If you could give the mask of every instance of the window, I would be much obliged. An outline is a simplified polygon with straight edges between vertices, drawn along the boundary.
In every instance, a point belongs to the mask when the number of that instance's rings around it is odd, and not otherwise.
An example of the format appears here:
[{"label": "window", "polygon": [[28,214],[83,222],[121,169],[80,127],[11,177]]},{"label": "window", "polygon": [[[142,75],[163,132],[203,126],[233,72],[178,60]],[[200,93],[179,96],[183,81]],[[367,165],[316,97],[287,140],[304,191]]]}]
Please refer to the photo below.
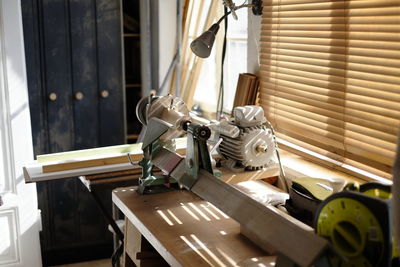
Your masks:
[{"label": "window", "polygon": [[[229,15],[227,39],[227,47],[224,68],[224,111],[230,113],[232,108],[239,74],[247,71],[247,16],[248,12],[247,8],[243,8],[237,11],[238,20],[235,20]],[[197,104],[208,113],[216,113],[217,103],[220,85],[220,70],[221,64],[224,27],[223,23],[221,23],[219,32],[210,57],[206,59],[198,59],[203,61],[202,67],[194,96],[194,103]],[[215,22],[223,13],[223,5],[219,2],[219,11],[215,18]],[[212,24],[205,26],[208,28]],[[192,41],[194,36],[190,36]]]},{"label": "window", "polygon": [[[6,93],[7,88],[3,78],[0,85],[0,150],[0,195],[14,191],[13,180],[14,176],[12,172],[13,167],[12,164],[12,157],[10,145],[12,141],[10,132],[11,126],[8,122],[10,121],[9,114],[8,97]],[[5,67],[1,61],[0,63],[0,75],[3,75],[3,68]]]},{"label": "window", "polygon": [[268,119],[275,125],[279,139],[286,147],[315,159],[317,157],[339,165],[347,171],[368,179],[391,178],[391,168],[393,164],[400,118],[400,2],[396,0],[359,0],[339,1],[293,0],[264,0],[261,31],[261,105],[265,108]]}]

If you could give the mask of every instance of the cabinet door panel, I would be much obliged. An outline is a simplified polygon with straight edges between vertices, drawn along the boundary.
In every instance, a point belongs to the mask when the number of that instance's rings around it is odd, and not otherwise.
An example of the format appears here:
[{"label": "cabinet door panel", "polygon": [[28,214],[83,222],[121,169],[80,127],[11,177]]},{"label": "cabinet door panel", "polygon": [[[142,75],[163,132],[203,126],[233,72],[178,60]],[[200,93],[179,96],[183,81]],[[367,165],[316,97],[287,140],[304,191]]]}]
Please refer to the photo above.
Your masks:
[{"label": "cabinet door panel", "polygon": [[[102,98],[99,104],[100,129],[99,146],[105,146],[117,143],[125,142],[125,126],[123,132],[118,131],[122,125],[125,125],[125,112],[124,105],[125,102],[123,90],[123,80],[121,79],[122,67],[121,61],[122,57],[122,39],[121,22],[116,20],[115,17],[121,17],[121,10],[120,1],[97,0],[97,28],[98,60],[99,91],[106,90],[110,93],[107,98]],[[122,114],[118,118],[114,114]],[[115,66],[113,69],[108,66]]]},{"label": "cabinet door panel", "polygon": [[42,153],[48,153],[48,134],[47,119],[45,115],[47,102],[46,91],[41,89],[44,88],[43,70],[44,68],[43,59],[44,55],[40,52],[43,51],[42,32],[40,31],[43,17],[41,5],[43,5],[41,1],[37,2],[37,0],[22,0],[21,2],[23,22],[26,62],[27,77],[29,93],[29,99],[32,132],[32,139],[34,147],[34,151],[36,155]]},{"label": "cabinet door panel", "polygon": [[83,149],[98,146],[99,119],[98,116],[98,102],[99,96],[97,92],[98,85],[97,66],[96,29],[96,1],[92,0],[70,0],[69,10],[71,22],[71,51],[73,84],[72,84],[74,112],[75,136],[75,149]]},{"label": "cabinet door panel", "polygon": [[[73,132],[74,128],[73,121],[72,92],[71,87],[72,81],[71,72],[70,35],[70,26],[68,12],[68,2],[63,0],[47,0],[43,2],[42,11],[43,21],[42,25],[43,29],[43,45],[45,77],[45,90],[47,97],[47,115],[49,138],[50,152],[67,151],[74,147],[74,137]],[[52,96],[52,100],[48,99]]]},{"label": "cabinet door panel", "polygon": [[53,212],[51,220],[54,232],[52,240],[52,248],[56,248],[60,246],[69,247],[74,245],[79,242],[79,232],[77,231],[79,223],[78,213],[76,211],[78,200],[76,197],[76,190],[77,184],[75,179],[68,179],[64,180],[56,180],[50,182],[50,190],[53,192],[50,205]]}]

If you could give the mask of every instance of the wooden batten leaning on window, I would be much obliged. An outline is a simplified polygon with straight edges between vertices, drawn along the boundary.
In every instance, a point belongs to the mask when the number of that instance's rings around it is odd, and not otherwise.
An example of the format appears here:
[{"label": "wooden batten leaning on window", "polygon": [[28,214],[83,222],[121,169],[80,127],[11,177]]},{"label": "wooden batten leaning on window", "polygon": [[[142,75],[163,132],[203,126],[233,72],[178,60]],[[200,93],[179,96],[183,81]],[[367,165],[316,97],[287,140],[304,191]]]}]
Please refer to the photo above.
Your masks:
[{"label": "wooden batten leaning on window", "polygon": [[400,2],[396,0],[353,0],[345,1],[277,0],[264,0],[261,31],[261,104],[264,108],[268,118],[276,128],[278,137],[292,148],[310,151],[329,158],[354,174],[354,167],[360,170],[359,177],[381,177],[390,179],[396,147],[397,134],[399,129],[400,111]]},{"label": "wooden batten leaning on window", "polygon": [[259,88],[259,80],[257,76],[253,74],[249,73],[240,73],[238,79],[236,90],[235,98],[234,99],[233,108],[240,106],[251,105],[255,105],[257,101],[257,96]]}]

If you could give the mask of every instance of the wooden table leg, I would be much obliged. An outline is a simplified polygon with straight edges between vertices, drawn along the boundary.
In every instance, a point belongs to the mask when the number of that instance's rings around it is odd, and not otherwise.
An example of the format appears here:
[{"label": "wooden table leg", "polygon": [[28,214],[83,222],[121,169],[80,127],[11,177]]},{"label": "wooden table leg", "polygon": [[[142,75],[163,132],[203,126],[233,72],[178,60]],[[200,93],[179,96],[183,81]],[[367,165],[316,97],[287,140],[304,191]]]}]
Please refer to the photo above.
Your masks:
[{"label": "wooden table leg", "polygon": [[167,263],[152,246],[141,234],[136,228],[129,220],[125,219],[125,228],[124,251],[124,261],[123,266],[126,267],[136,266],[147,267],[169,266]]}]

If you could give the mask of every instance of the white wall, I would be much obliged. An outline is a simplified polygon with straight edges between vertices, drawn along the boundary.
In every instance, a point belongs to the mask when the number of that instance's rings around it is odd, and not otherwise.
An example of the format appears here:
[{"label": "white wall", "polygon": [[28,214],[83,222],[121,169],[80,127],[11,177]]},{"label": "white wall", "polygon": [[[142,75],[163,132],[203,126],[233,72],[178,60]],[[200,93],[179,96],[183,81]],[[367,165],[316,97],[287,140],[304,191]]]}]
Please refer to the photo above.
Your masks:
[{"label": "white wall", "polygon": [[[176,51],[177,25],[177,0],[159,0],[158,17],[159,46],[158,48],[159,62],[158,74],[159,78],[159,85],[160,87],[167,73],[168,68],[175,55]],[[166,95],[169,83],[167,81],[166,85],[160,93],[162,95]]]},{"label": "white wall", "polygon": [[258,73],[259,69],[259,46],[261,27],[261,16],[255,16],[253,13],[251,8],[249,8],[248,11],[248,41],[247,54],[248,52],[247,61],[247,68],[249,73]]},{"label": "white wall", "polygon": [[19,266],[41,266],[41,258],[39,237],[40,219],[37,201],[36,188],[34,184],[25,184],[23,177],[22,166],[28,161],[33,160],[33,152],[25,64],[21,10],[20,0],[0,0],[0,123],[0,184],[0,193],[3,199],[4,205],[0,206],[0,265]]},{"label": "white wall", "polygon": [[[146,96],[150,94],[150,90],[158,90],[162,83],[167,72],[169,66],[176,52],[177,12],[177,0],[140,0],[141,41],[142,94],[142,96]],[[168,86],[167,86],[158,94],[166,94]],[[168,81],[165,85],[169,85]]]}]

